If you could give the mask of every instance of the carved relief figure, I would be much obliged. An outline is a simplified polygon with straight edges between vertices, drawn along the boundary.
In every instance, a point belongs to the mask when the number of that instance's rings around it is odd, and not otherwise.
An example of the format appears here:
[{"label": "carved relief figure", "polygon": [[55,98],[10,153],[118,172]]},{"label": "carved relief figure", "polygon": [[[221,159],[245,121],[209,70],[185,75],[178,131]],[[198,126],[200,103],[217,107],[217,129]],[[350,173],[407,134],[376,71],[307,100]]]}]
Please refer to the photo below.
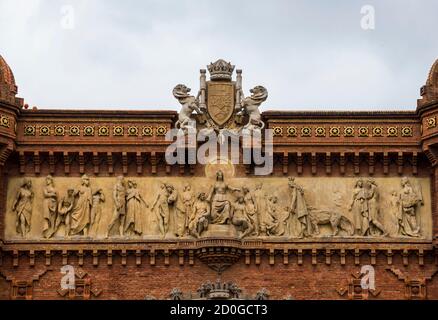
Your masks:
[{"label": "carved relief figure", "polygon": [[171,228],[175,236],[180,237],[184,236],[185,230],[185,225],[186,221],[185,210],[180,198],[178,192],[174,186],[170,184],[166,184],[168,204],[169,205],[170,223],[169,228]]},{"label": "carved relief figure", "polygon": [[301,232],[301,224],[298,220],[297,216],[294,214],[292,214],[290,208],[287,206],[284,208],[280,218],[281,224],[279,227],[280,229],[280,233],[282,233],[282,235],[287,236],[291,238],[294,238],[299,236]]},{"label": "carved relief figure", "polygon": [[299,238],[311,236],[312,232],[311,224],[309,218],[309,214],[306,203],[304,197],[304,191],[301,186],[295,183],[294,177],[289,177],[288,185],[290,190],[291,198],[290,206],[291,214],[296,214],[297,218],[300,223],[300,232],[298,236]]},{"label": "carved relief figure", "polygon": [[246,214],[250,220],[250,223],[252,227],[251,234],[258,235],[259,231],[258,213],[257,213],[255,201],[255,197],[251,192],[248,187],[243,187],[242,189],[244,197],[245,206],[245,210]]},{"label": "carved relief figure", "polygon": [[225,224],[229,223],[231,210],[231,206],[230,202],[227,198],[227,190],[235,191],[239,191],[240,189],[232,187],[228,185],[224,182],[224,177],[223,172],[219,170],[216,174],[216,181],[212,189],[208,198],[211,204],[211,224]]},{"label": "carved relief figure", "polygon": [[169,229],[169,220],[170,216],[168,200],[168,193],[167,189],[166,184],[162,183],[160,187],[156,197],[151,207],[153,212],[155,212],[158,221],[159,231],[164,238]]},{"label": "carved relief figure", "polygon": [[118,176],[116,183],[113,189],[114,211],[109,225],[107,231],[107,236],[111,230],[116,222],[119,221],[119,232],[120,236],[124,236],[124,229],[126,214],[126,188],[124,178],[123,176]]},{"label": "carved relief figure", "polygon": [[74,194],[76,198],[76,201],[71,213],[71,226],[70,233],[73,235],[82,234],[87,237],[88,233],[90,224],[90,219],[92,200],[92,193],[89,179],[87,175],[83,175],[81,179],[81,185],[78,190],[75,190]]},{"label": "carved relief figure", "polygon": [[182,84],[178,84],[173,90],[173,95],[179,102],[182,106],[180,111],[178,115],[178,120],[176,124],[175,123],[176,128],[179,128],[186,131],[190,128],[195,128],[190,124],[191,120],[190,117],[194,110],[199,114],[203,114],[199,107],[199,93],[196,98],[188,93],[192,90],[191,89]]},{"label": "carved relief figure", "polygon": [[194,197],[192,189],[190,184],[186,183],[184,186],[182,194],[182,199],[184,211],[185,218],[184,225],[183,235],[187,235],[189,232],[188,228],[189,224],[189,220],[193,210]]},{"label": "carved relief figure", "polygon": [[71,211],[73,208],[75,200],[74,191],[75,190],[70,188],[69,190],[68,188],[67,194],[63,197],[59,203],[58,208],[58,215],[56,220],[55,233],[59,228],[63,223],[65,226],[65,237],[69,236],[70,232],[71,224]]},{"label": "carved relief figure", "polygon": [[253,226],[247,214],[246,210],[246,206],[244,196],[239,195],[235,201],[232,206],[231,219],[231,223],[238,228],[241,232],[239,238],[243,238],[249,234],[253,231]]},{"label": "carved relief figure", "polygon": [[418,205],[423,204],[423,200],[422,195],[420,190],[415,190],[407,177],[403,177],[401,180],[401,184],[402,188],[399,194],[398,209],[398,213],[397,217],[399,228],[398,227],[399,234],[406,236],[415,237],[421,236],[420,224],[418,223],[417,216],[417,209]]},{"label": "carved relief figure", "polygon": [[384,227],[379,220],[379,194],[377,186],[374,179],[369,178],[365,184],[365,188],[367,192],[368,212],[368,225],[366,229],[365,235],[379,236],[378,235],[386,236],[387,234]]},{"label": "carved relief figure", "polygon": [[261,183],[257,183],[254,192],[254,200],[256,209],[255,230],[257,234],[258,235],[260,231],[260,226],[261,216],[262,212],[265,212],[266,208],[266,195],[262,189],[263,188],[263,184]]},{"label": "carved relief figure", "polygon": [[207,230],[209,221],[210,211],[210,204],[206,201],[207,197],[205,192],[199,193],[196,201],[193,206],[193,210],[188,223],[188,228],[190,235],[191,235],[197,238],[205,231]]},{"label": "carved relief figure", "polygon": [[353,190],[352,200],[348,210],[353,211],[353,222],[355,229],[355,234],[361,236],[365,235],[365,233],[368,227],[368,204],[367,200],[366,191],[364,187],[364,183],[362,179],[358,179]]},{"label": "carved relief figure", "polygon": [[17,213],[16,220],[16,232],[25,238],[30,229],[31,225],[32,207],[33,200],[34,194],[32,190],[32,183],[30,179],[24,179],[16,195],[12,205],[12,211]]},{"label": "carved relief figure", "polygon": [[[295,216],[290,213],[290,208],[287,206],[280,208],[279,209],[280,205],[279,205],[276,211],[277,211],[276,218],[277,222],[276,235],[279,236],[289,236],[293,235],[293,230],[289,229],[291,226],[296,229],[297,229],[298,222]],[[293,222],[297,222],[297,223],[296,225],[291,225],[292,220],[293,218]]]},{"label": "carved relief figure", "polygon": [[53,177],[49,174],[46,178],[46,185],[43,190],[43,194],[44,198],[43,203],[43,215],[44,221],[43,230],[43,234],[45,238],[51,238],[56,231],[55,229],[55,225],[57,217],[58,195],[54,187]]},{"label": "carved relief figure", "polygon": [[250,90],[252,96],[244,98],[242,89],[240,93],[242,98],[241,102],[242,110],[244,113],[248,114],[249,118],[248,123],[244,127],[244,129],[253,130],[257,129],[259,130],[264,128],[264,124],[261,119],[261,115],[259,109],[260,105],[267,99],[268,93],[266,89],[262,86],[257,86]]},{"label": "carved relief figure", "polygon": [[260,212],[260,234],[266,236],[275,235],[278,224],[276,220],[276,215],[278,198],[275,196],[270,196],[266,204],[266,210]]},{"label": "carved relief figure", "polygon": [[139,190],[137,187],[137,183],[131,180],[128,180],[128,185],[126,191],[126,216],[124,228],[124,235],[142,235],[142,217],[144,210],[148,206],[145,201],[141,195]]},{"label": "carved relief figure", "polygon": [[101,220],[102,214],[102,203],[105,202],[105,197],[102,189],[98,189],[97,191],[93,193],[92,198],[91,218],[90,225],[90,233],[93,235],[97,235],[98,231],[98,228]]}]

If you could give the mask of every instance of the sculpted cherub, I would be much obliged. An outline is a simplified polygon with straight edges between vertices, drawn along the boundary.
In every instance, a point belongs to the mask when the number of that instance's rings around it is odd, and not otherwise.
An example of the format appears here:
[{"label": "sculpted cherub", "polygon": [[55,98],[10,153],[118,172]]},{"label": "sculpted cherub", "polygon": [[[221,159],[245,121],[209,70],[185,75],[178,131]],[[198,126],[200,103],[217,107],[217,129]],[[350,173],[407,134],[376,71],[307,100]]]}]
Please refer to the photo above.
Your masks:
[{"label": "sculpted cherub", "polygon": [[199,114],[203,113],[199,107],[199,92],[196,98],[188,93],[192,90],[186,86],[182,84],[177,84],[173,90],[173,95],[179,102],[182,106],[180,111],[178,115],[178,120],[176,124],[176,127],[181,129],[185,131],[189,128],[194,128],[190,124],[190,117],[194,110]]},{"label": "sculpted cherub", "polygon": [[248,114],[249,118],[248,123],[244,127],[244,129],[251,130],[259,130],[264,128],[264,123],[261,119],[261,115],[259,110],[259,106],[267,99],[268,95],[267,89],[262,86],[257,86],[250,90],[252,96],[244,98],[243,91],[241,91],[241,109],[240,113],[244,113]]}]

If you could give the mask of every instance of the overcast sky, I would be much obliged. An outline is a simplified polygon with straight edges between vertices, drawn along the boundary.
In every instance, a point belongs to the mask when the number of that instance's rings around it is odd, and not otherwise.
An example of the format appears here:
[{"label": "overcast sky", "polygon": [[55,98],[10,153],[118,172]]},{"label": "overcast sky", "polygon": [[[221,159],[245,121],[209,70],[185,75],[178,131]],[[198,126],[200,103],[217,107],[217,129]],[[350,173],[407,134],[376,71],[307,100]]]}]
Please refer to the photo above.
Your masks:
[{"label": "overcast sky", "polygon": [[[420,87],[424,84],[431,65],[438,57],[438,0],[364,0],[328,1],[247,1],[227,0],[157,1],[75,0],[66,1],[36,0],[0,0],[0,53],[13,69],[20,94],[29,105],[41,108],[178,109],[178,104],[171,94],[174,84],[183,83],[191,87],[195,95],[199,87],[199,69],[220,57],[243,69],[243,83],[245,92],[259,83],[268,89],[269,97],[262,109],[319,110],[374,110],[415,109]],[[371,4],[375,11],[375,28],[366,30],[361,27],[361,21],[367,23],[370,11],[361,14],[361,7]]]}]

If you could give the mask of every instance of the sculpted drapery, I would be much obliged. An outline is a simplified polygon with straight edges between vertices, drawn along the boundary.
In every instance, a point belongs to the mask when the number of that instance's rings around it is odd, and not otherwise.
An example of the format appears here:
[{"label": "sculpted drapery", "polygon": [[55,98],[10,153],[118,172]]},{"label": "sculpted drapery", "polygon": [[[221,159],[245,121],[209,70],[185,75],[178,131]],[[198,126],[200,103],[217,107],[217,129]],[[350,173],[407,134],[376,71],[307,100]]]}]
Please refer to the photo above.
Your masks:
[{"label": "sculpted drapery", "polygon": [[293,177],[290,177],[288,183],[290,190],[291,201],[290,204],[290,209],[291,213],[296,215],[298,220],[301,225],[299,237],[306,237],[312,235],[311,225],[309,219],[309,214],[306,203],[304,197],[304,191],[301,186],[297,185]]},{"label": "sculpted drapery", "polygon": [[46,238],[50,238],[56,230],[57,209],[58,203],[57,204],[58,199],[58,195],[54,187],[53,177],[49,175],[46,178],[46,186],[43,191],[44,198],[43,203],[43,214],[44,220],[43,233]]},{"label": "sculpted drapery", "polygon": [[24,179],[22,184],[15,197],[14,201],[12,205],[12,209],[16,214],[16,232],[24,238],[30,230],[31,224],[32,209],[32,205],[34,194],[32,190],[32,182],[28,179]]},{"label": "sculpted drapery", "polygon": [[71,235],[82,233],[86,236],[88,235],[88,230],[90,222],[90,218],[92,202],[92,191],[90,186],[90,182],[88,176],[83,175],[81,179],[82,180],[81,185],[78,190],[76,190],[74,194],[76,198],[76,203],[72,210],[71,217]]},{"label": "sculpted drapery", "polygon": [[211,224],[225,224],[229,222],[230,218],[231,205],[229,199],[228,201],[227,192],[228,190],[235,191],[239,191],[239,189],[231,187],[224,182],[224,177],[222,171],[218,171],[216,175],[216,181],[208,198],[211,203]]},{"label": "sculpted drapery", "polygon": [[142,228],[142,222],[144,213],[147,206],[146,202],[143,199],[138,188],[137,189],[137,185],[134,181],[128,180],[128,186],[126,192],[126,216],[124,228],[124,234],[134,234],[141,235],[143,231]]},{"label": "sculpted drapery", "polygon": [[[327,236],[329,227],[332,232],[329,236],[384,237],[389,233],[393,236],[418,237],[423,236],[419,206],[423,204],[420,183],[414,184],[406,178],[401,178],[401,190],[382,190],[382,202],[377,184],[372,178],[360,179],[348,186],[342,199],[347,198],[350,189],[352,193],[351,203],[318,204],[318,199],[311,191],[305,195],[302,186],[290,177],[281,189],[266,188],[260,183],[254,185],[254,190],[246,181],[240,184],[240,188],[233,187],[225,180],[222,171],[218,170],[208,198],[205,191],[203,196],[194,197],[195,190],[207,187],[199,185],[194,188],[188,183],[163,183],[157,188],[153,187],[153,193],[145,195],[149,201],[155,198],[150,209],[135,182],[128,179],[125,188],[124,177],[118,177],[114,184],[105,190],[114,190],[114,202],[106,203],[101,182],[97,191],[92,192],[89,179],[86,175],[82,176],[80,188],[75,189],[65,186],[65,182],[59,184],[65,188],[59,192],[65,196],[58,199],[58,191],[51,176],[48,176],[37,185],[41,187],[37,195],[39,215],[32,218],[33,197],[32,182],[28,179],[20,185],[15,197],[12,210],[16,216],[16,234],[24,236],[30,231],[31,218],[40,219],[35,225],[39,226],[39,230],[32,230],[32,234],[49,239],[55,236],[74,237],[87,236],[99,238],[105,237],[106,230],[115,222],[119,225],[123,220],[122,237],[155,237],[161,234],[165,238],[184,237],[199,237],[206,231],[208,235],[221,234],[242,237],[274,237],[297,238]],[[352,210],[351,218],[344,215],[348,208]],[[114,232],[110,236],[116,236]]]},{"label": "sculpted drapery", "polygon": [[420,230],[420,226],[418,223],[416,210],[418,205],[423,203],[421,192],[415,191],[408,178],[404,177],[401,182],[402,189],[399,193],[399,206],[397,214],[397,218],[399,225],[399,233],[402,235],[414,237],[419,237],[421,234]]}]

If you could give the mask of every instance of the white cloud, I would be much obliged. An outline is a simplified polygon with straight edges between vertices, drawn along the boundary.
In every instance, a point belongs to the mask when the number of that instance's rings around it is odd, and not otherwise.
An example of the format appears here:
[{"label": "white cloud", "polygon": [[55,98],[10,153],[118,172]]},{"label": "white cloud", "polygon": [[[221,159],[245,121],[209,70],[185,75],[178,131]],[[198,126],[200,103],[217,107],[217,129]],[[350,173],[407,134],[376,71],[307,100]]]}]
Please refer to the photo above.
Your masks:
[{"label": "white cloud", "polygon": [[[437,57],[438,42],[432,40],[431,32],[438,29],[437,3],[400,0],[395,7],[393,0],[366,1],[376,7],[376,30],[364,32],[360,27],[360,11],[363,1],[341,1],[335,6],[323,1],[220,1],[168,1],[62,0],[0,0],[0,52],[13,68],[20,94],[31,105],[37,105],[41,108],[120,108],[177,109],[178,105],[171,95],[173,85],[184,82],[196,91],[198,86],[199,69],[217,58],[229,60],[244,71],[244,88],[247,92],[251,86],[262,84],[269,89],[269,98],[263,109],[381,109],[414,108],[420,87],[424,84],[429,68]],[[71,30],[61,28],[62,5],[70,5],[74,8],[75,28]]]}]

